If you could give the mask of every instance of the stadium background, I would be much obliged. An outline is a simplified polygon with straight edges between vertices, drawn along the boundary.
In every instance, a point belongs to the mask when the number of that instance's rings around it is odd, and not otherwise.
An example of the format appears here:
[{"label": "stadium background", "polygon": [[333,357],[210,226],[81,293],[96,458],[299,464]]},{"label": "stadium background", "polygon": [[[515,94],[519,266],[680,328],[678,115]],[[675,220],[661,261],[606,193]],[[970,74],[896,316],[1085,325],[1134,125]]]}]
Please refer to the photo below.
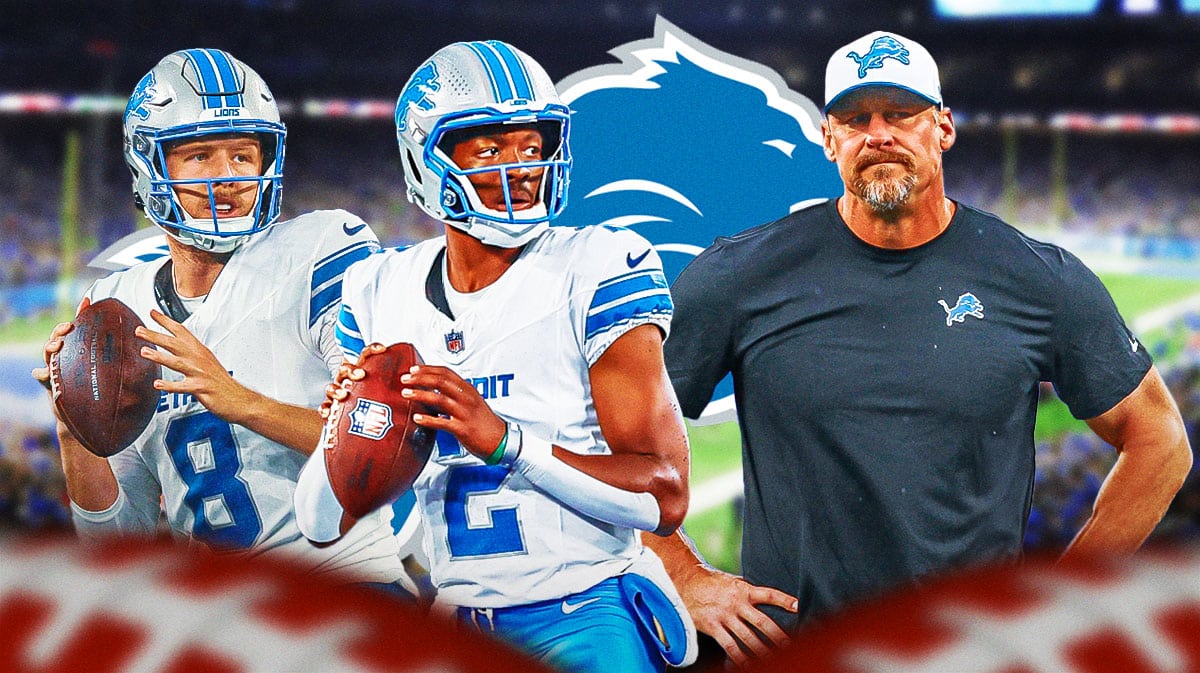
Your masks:
[{"label": "stadium background", "polygon": [[[876,28],[889,28],[925,43],[941,64],[944,93],[959,122],[960,140],[946,157],[948,192],[954,198],[991,210],[1033,236],[1058,242],[1081,256],[1104,278],[1126,318],[1153,353],[1184,413],[1194,447],[1200,416],[1200,120],[1200,3],[1195,0],[1125,0],[1121,2],[912,2],[736,0],[697,4],[680,0],[520,1],[356,0],[328,4],[305,0],[186,0],[167,4],[132,0],[0,3],[0,467],[0,525],[7,529],[51,529],[68,525],[49,408],[29,374],[51,325],[68,315],[95,272],[84,268],[97,251],[146,222],[133,208],[127,172],[120,157],[120,113],[132,85],[162,56],[181,47],[223,47],[256,68],[280,99],[288,129],[285,217],[322,207],[343,207],[364,217],[390,246],[435,234],[438,227],[405,202],[390,115],[398,88],[423,58],[451,40],[496,38],[512,42],[538,59],[557,82],[582,68],[612,62],[608,50],[652,35],[657,14],[715,48],[770,66],[796,91],[820,102],[825,58],[839,45]],[[1027,539],[1029,549],[1062,548],[1079,527],[1115,454],[1070,416],[1047,388],[1039,417],[1037,486]],[[737,427],[724,424],[692,429],[694,505],[687,526],[711,561],[736,570],[740,477]],[[1195,470],[1154,538],[1169,541],[1200,539],[1200,484]],[[989,5],[1057,11],[1038,17],[947,18],[943,12],[961,5],[979,10]],[[752,170],[733,161],[724,170]]]}]

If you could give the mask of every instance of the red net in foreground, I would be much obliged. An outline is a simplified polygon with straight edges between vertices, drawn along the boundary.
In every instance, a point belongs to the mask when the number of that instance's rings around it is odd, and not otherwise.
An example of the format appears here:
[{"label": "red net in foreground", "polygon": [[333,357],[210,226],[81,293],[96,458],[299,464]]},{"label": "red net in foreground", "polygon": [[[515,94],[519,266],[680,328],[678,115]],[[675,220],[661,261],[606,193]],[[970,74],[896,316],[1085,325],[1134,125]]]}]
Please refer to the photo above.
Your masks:
[{"label": "red net in foreground", "polygon": [[231,673],[256,671],[421,672],[546,671],[541,666],[498,643],[423,614],[388,594],[359,586],[337,584],[329,577],[309,574],[281,560],[202,553],[167,544],[116,539],[86,548],[70,538],[6,541],[0,553],[0,671],[51,673],[146,671],[168,673]]},{"label": "red net in foreground", "polygon": [[1007,565],[962,572],[847,609],[800,632],[794,644],[754,670],[759,673],[818,671],[825,673],[925,672],[1038,673],[1200,673],[1200,549],[1144,551],[1129,561],[1096,559],[1056,565],[1049,559],[1030,559],[1020,565]]}]

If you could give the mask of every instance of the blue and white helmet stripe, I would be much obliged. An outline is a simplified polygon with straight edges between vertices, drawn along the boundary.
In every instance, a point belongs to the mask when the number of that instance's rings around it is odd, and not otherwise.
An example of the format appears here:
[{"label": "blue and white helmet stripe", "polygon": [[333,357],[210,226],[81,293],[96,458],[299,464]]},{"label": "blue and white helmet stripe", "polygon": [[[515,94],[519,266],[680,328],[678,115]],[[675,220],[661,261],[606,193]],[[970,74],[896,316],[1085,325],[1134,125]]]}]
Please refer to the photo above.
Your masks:
[{"label": "blue and white helmet stripe", "polygon": [[504,103],[516,100],[530,100],[534,94],[529,78],[528,71],[509,45],[498,41],[465,43],[480,58],[490,79],[497,102]]},{"label": "blue and white helmet stripe", "polygon": [[534,95],[528,72],[523,62],[517,56],[509,45],[498,41],[489,41],[488,45],[494,48],[501,56],[513,80],[516,97],[528,100]]},{"label": "blue and white helmet stripe", "polygon": [[465,45],[478,56],[484,67],[485,72],[488,76],[493,97],[496,102],[503,102],[513,99],[512,88],[497,57],[480,42],[470,42]]},{"label": "blue and white helmet stripe", "polygon": [[244,85],[228,55],[224,52],[213,49],[190,49],[183,51],[197,78],[203,103],[205,109],[225,107],[244,107],[243,97]]}]

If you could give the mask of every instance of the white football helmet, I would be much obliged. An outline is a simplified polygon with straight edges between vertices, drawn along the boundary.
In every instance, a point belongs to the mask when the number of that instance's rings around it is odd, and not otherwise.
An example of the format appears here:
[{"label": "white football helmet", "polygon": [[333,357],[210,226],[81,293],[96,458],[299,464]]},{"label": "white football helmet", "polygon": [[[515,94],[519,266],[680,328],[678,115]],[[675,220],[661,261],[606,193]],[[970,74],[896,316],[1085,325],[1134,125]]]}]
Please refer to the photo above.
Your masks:
[{"label": "white football helmet", "polygon": [[[439,50],[412,74],[397,102],[395,121],[409,198],[431,216],[464,231],[488,245],[517,248],[536,237],[565,207],[571,160],[569,148],[569,109],[562,103],[547,72],[528,55],[501,41],[455,43]],[[502,164],[467,170],[458,167],[450,157],[454,149],[443,142],[448,133],[473,126],[496,125],[535,125],[543,137],[543,161]],[[544,167],[538,204],[531,208],[514,210],[507,188],[509,170]],[[469,179],[472,173],[501,171],[507,208],[503,211],[486,208]]]},{"label": "white football helmet", "polygon": [[[271,93],[259,74],[224,51],[213,49],[190,49],[175,52],[162,59],[137,85],[124,112],[124,155],[132,174],[136,202],[151,220],[186,245],[214,252],[232,251],[251,235],[271,225],[279,216],[286,131]],[[215,134],[255,134],[262,146],[263,167],[262,176],[175,180],[166,173],[166,150],[172,142]],[[257,200],[250,214],[233,218],[206,217],[197,219],[186,213],[176,197],[173,186],[184,184],[205,184],[215,213],[214,183],[251,182],[257,183]]]}]

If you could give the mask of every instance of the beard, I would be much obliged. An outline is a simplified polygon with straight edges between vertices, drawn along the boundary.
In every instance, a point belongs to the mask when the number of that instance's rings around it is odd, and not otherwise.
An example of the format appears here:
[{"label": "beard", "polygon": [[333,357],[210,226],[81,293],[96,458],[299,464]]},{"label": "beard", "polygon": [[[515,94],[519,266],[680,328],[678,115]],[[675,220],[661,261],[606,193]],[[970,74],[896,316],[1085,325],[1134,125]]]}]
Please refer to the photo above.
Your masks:
[{"label": "beard", "polygon": [[[856,166],[858,176],[851,185],[853,193],[860,198],[878,215],[886,219],[893,219],[899,216],[911,196],[917,181],[914,162],[907,156],[884,153],[874,153],[861,158]],[[874,168],[875,176],[870,179],[863,177],[864,172],[873,165],[884,161],[895,161],[901,163],[906,169],[902,172],[890,166]]]}]

